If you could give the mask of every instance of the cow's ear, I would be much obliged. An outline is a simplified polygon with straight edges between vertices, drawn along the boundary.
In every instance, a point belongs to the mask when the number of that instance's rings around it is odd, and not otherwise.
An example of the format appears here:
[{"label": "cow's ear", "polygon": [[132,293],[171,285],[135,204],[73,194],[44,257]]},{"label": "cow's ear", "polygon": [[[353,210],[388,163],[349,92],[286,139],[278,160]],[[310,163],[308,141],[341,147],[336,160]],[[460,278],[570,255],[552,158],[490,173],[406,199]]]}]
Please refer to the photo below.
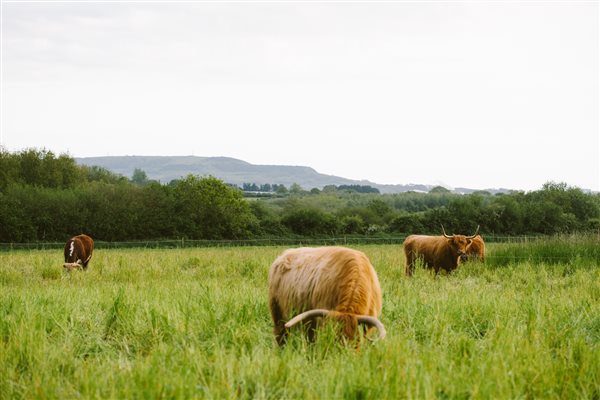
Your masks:
[{"label": "cow's ear", "polygon": [[473,239],[467,239],[467,243],[468,242],[467,244],[470,244],[473,242]]},{"label": "cow's ear", "polygon": [[451,245],[453,244],[453,238],[448,238],[447,241],[448,244]]}]

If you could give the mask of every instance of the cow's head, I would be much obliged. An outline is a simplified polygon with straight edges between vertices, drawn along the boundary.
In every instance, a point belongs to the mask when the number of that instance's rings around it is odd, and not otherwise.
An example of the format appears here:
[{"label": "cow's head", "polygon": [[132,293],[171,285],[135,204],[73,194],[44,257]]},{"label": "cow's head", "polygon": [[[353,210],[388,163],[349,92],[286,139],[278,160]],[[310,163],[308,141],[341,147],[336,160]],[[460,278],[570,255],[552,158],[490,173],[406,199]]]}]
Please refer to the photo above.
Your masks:
[{"label": "cow's head", "polygon": [[481,236],[477,235],[472,241],[470,245],[468,246],[464,261],[468,260],[472,260],[476,261],[478,260],[482,260],[484,251],[484,245]]},{"label": "cow's head", "polygon": [[442,229],[443,235],[447,240],[449,246],[453,254],[462,262],[468,260],[468,249],[471,244],[473,239],[478,234],[479,230],[479,225],[474,235],[469,236],[461,235],[447,235],[442,224]]},{"label": "cow's head", "polygon": [[81,259],[77,259],[77,261],[75,262],[65,262],[63,265],[63,266],[67,272],[68,271],[75,269],[79,269],[78,270],[82,269],[82,263]]},{"label": "cow's head", "polygon": [[379,339],[383,339],[386,335],[386,331],[384,325],[376,317],[365,315],[359,315],[321,309],[313,309],[300,314],[296,316],[286,323],[285,327],[289,329],[293,326],[302,321],[309,320],[321,317],[335,321],[340,325],[340,334],[347,339],[354,340],[358,331],[359,326],[363,326],[368,330],[374,328],[378,330],[379,336],[378,334]]}]

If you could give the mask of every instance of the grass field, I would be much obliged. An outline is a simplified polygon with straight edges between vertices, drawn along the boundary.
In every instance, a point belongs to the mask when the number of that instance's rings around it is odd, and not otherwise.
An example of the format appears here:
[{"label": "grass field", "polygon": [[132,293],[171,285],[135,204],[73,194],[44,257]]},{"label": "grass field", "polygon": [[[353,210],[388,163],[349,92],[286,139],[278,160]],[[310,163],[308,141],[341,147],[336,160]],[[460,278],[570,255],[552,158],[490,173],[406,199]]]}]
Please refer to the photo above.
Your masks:
[{"label": "grass field", "polygon": [[402,246],[386,245],[353,246],[367,253],[378,273],[384,294],[382,317],[388,333],[385,340],[355,348],[333,340],[333,327],[325,328],[312,346],[296,333],[284,350],[275,346],[267,303],[267,271],[283,247],[255,247],[153,250],[149,249],[97,250],[86,273],[63,274],[61,250],[0,252],[0,398],[217,398],[293,398],[388,399],[409,398],[445,399],[466,398],[527,398],[600,399],[600,271],[599,242],[564,239],[546,244],[493,244],[488,247],[489,262],[463,265],[456,273],[436,277],[421,269],[411,279],[404,278]]}]

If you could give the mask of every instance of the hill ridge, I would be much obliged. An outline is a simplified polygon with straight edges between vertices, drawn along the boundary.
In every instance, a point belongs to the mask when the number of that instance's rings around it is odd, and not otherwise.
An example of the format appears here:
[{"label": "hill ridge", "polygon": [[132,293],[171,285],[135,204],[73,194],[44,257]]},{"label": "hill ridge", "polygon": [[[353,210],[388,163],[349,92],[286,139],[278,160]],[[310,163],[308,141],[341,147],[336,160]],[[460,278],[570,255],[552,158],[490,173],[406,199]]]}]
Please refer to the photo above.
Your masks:
[{"label": "hill ridge", "polygon": [[[282,184],[288,187],[295,183],[306,189],[316,188],[320,189],[328,185],[368,185],[379,189],[381,193],[398,193],[410,191],[416,191],[427,192],[436,185],[420,184],[380,184],[366,180],[355,180],[337,176],[320,173],[310,166],[284,165],[252,164],[246,161],[227,156],[207,157],[189,155],[185,156],[149,156],[126,155],[120,156],[74,157],[78,164],[90,166],[95,165],[130,178],[136,168],[144,171],[149,179],[167,183],[174,179],[179,179],[189,174],[198,175],[211,175],[228,183],[240,186],[244,183],[267,184]],[[461,188],[458,193],[470,193],[476,190]],[[507,192],[503,189],[497,190],[487,190],[493,193],[500,191]]]}]

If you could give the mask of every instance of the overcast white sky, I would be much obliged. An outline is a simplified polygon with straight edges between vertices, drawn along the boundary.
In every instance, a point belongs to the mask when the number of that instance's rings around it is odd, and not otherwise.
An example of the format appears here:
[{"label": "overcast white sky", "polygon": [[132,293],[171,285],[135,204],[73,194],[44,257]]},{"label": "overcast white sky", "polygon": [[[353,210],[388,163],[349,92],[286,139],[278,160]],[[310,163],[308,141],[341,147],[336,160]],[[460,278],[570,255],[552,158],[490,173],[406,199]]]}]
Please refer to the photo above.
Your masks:
[{"label": "overcast white sky", "polygon": [[450,186],[535,190],[549,180],[600,191],[599,76],[599,2],[301,2],[160,2],[45,2],[1,1],[1,144],[10,151],[36,146],[77,157],[112,155],[183,155],[235,157],[256,164],[306,165],[322,173],[383,183],[443,183]]}]

